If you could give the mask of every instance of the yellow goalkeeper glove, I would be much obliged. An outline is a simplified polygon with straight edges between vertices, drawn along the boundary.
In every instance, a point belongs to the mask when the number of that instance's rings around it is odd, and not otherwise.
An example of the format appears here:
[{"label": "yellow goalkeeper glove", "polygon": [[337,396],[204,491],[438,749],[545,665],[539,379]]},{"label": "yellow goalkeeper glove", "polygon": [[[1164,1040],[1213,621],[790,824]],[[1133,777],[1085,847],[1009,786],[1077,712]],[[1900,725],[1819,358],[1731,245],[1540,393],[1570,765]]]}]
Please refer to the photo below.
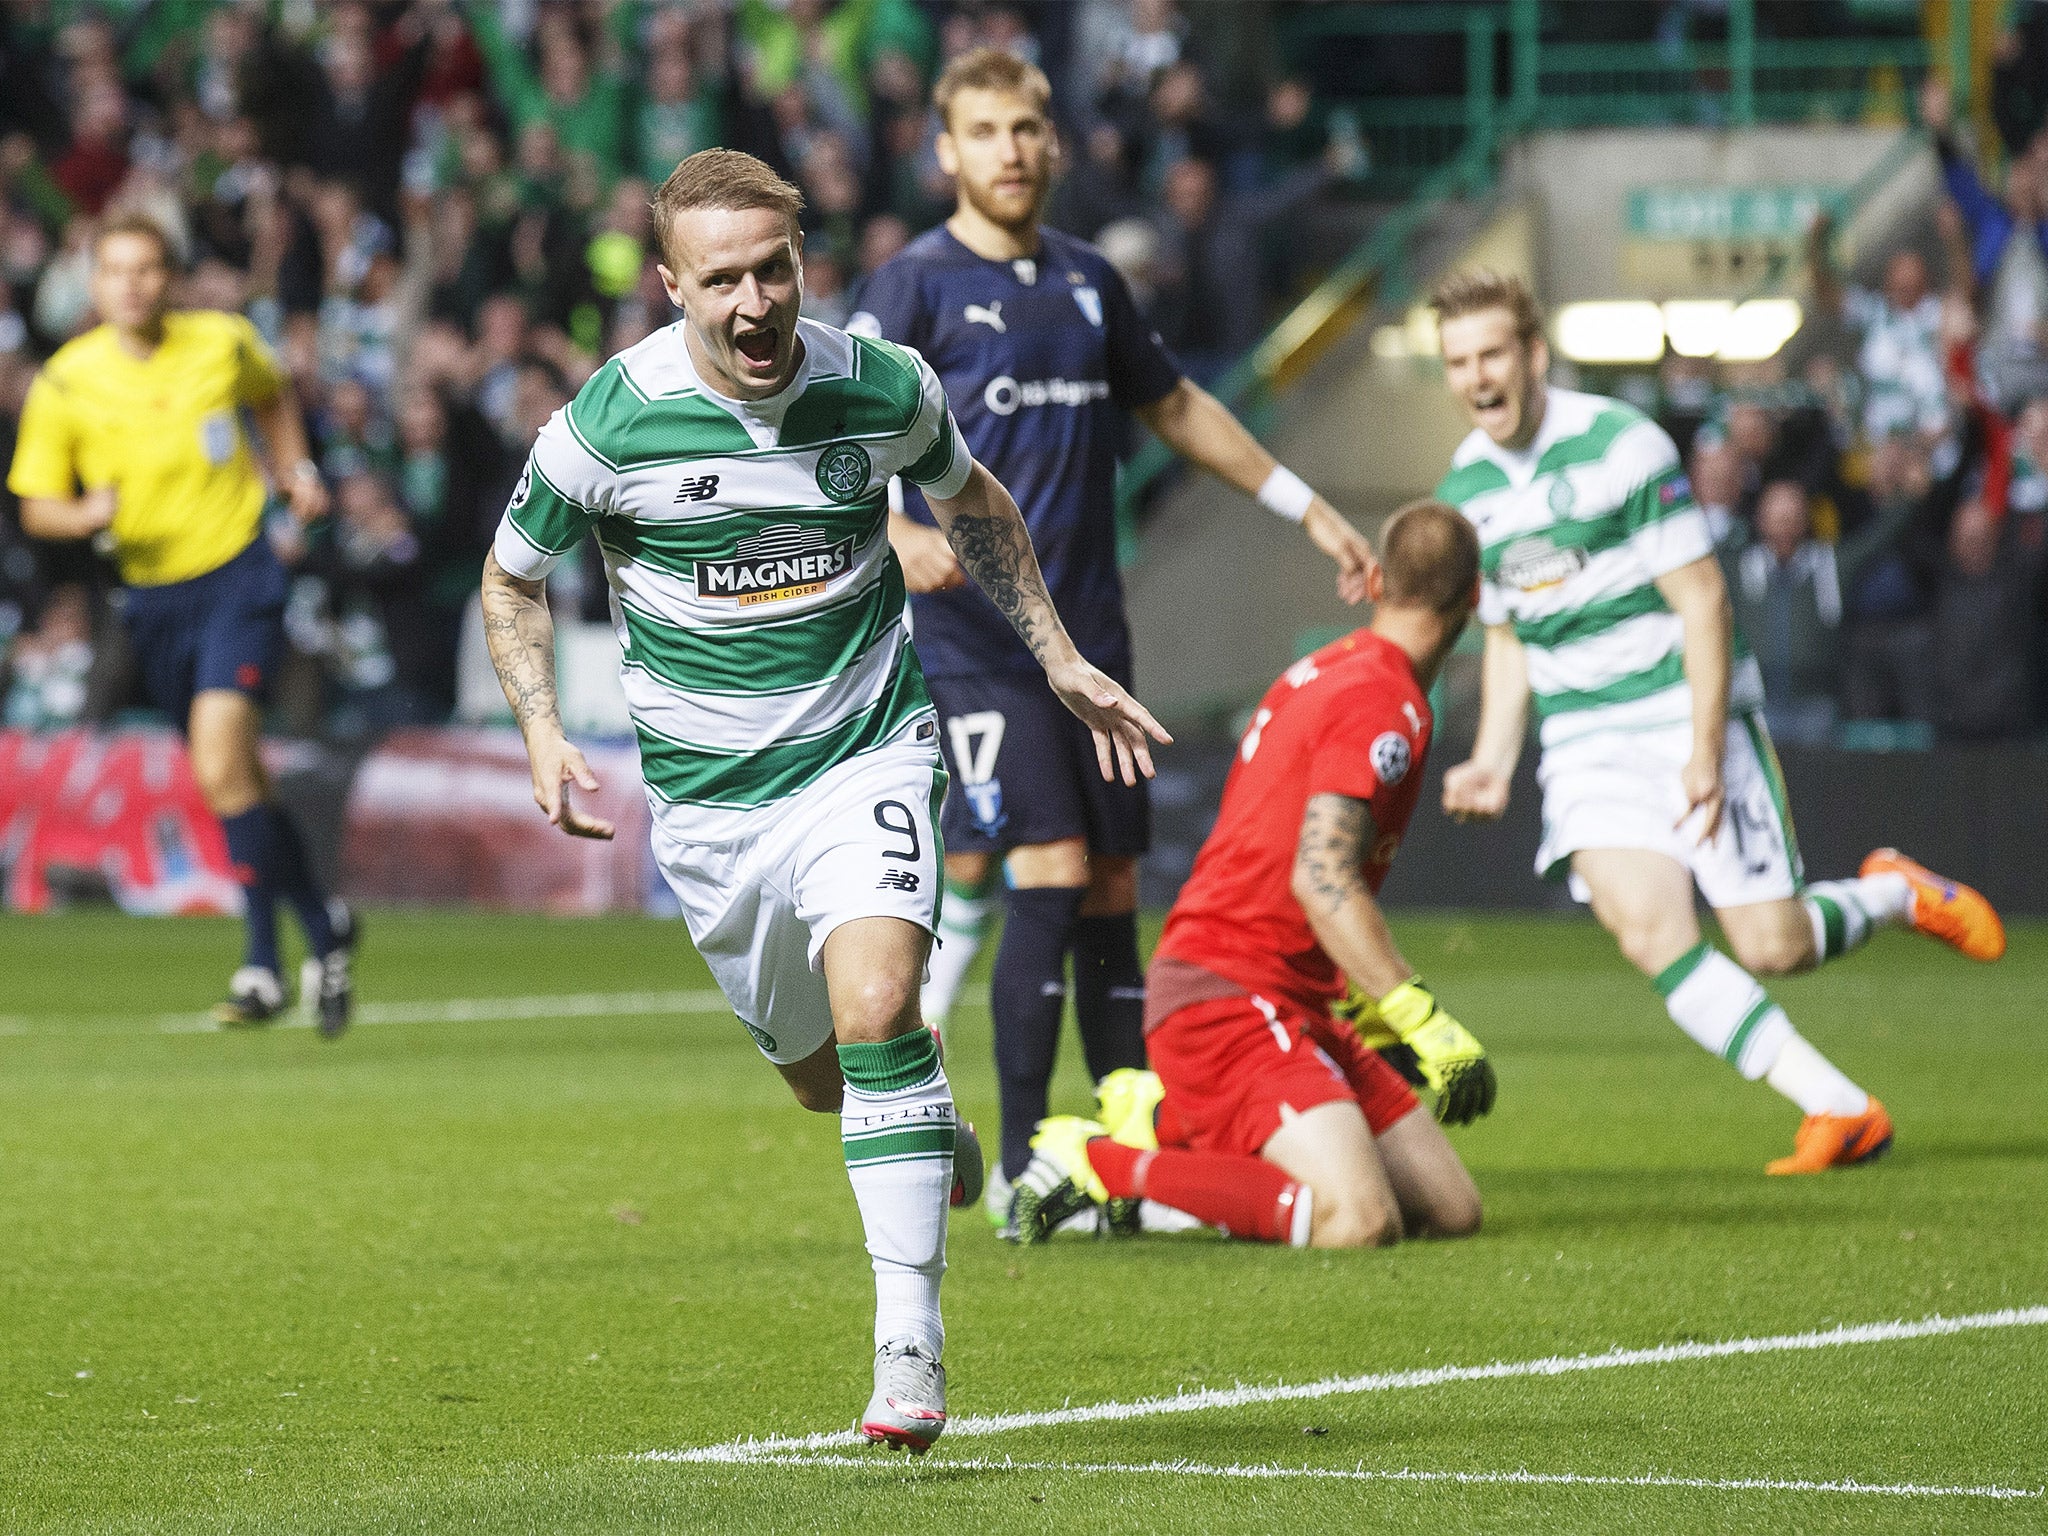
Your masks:
[{"label": "yellow goalkeeper glove", "polygon": [[[1374,1045],[1374,1035],[1390,1035],[1413,1057],[1413,1072],[1403,1072],[1413,1082],[1417,1074],[1436,1094],[1435,1113],[1441,1123],[1462,1126],[1490,1111],[1497,1095],[1497,1078],[1480,1042],[1440,1006],[1431,992],[1416,978],[1402,984],[1370,1006],[1373,1031],[1361,1026],[1361,1036]],[[1403,1066],[1388,1049],[1380,1047],[1399,1071]]]}]

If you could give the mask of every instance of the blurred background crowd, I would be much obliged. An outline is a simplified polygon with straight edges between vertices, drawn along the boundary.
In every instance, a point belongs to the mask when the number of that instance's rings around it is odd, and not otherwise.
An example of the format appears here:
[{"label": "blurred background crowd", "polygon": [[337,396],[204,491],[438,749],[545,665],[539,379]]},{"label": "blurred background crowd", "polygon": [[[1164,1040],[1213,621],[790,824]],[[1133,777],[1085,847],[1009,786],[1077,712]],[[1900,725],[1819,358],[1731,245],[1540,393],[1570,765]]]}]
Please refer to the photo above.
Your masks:
[{"label": "blurred background crowd", "polygon": [[[1212,381],[1367,227],[1363,144],[1337,93],[1427,93],[1464,68],[1459,39],[1374,38],[1285,65],[1270,40],[1291,3],[1175,5],[1174,0],[338,0],[12,0],[0,5],[0,460],[39,359],[91,323],[85,272],[96,220],[135,207],[157,216],[184,250],[184,303],[246,311],[295,377],[337,513],[309,536],[275,530],[294,571],[278,728],[344,740],[451,716],[465,616],[500,509],[536,430],[607,357],[674,319],[656,274],[648,198],[679,158],[715,143],[759,153],[805,190],[807,311],[843,322],[864,277],[952,207],[933,154],[928,85],[946,59],[978,44],[1014,48],[1047,68],[1068,159],[1049,222],[1101,244],[1192,375]],[[1671,355],[1657,379],[1585,381],[1639,395],[1669,426],[1719,527],[1737,618],[1762,663],[1780,740],[1891,746],[2030,735],[2048,724],[2043,532],[2048,523],[2048,6],[2022,4],[1999,43],[1989,142],[1956,130],[1938,84],[1919,103],[1942,160],[1947,197],[1922,231],[1858,284],[1836,268],[1826,225],[1812,231],[1806,327],[1772,362],[1732,366]],[[105,562],[88,547],[31,546],[0,489],[0,724],[40,726],[116,716],[132,699]],[[1568,34],[1713,29],[1714,4],[1559,7]],[[556,574],[557,607],[603,618],[603,578],[593,554]],[[1821,33],[1862,24],[1855,0],[1772,9]]]},{"label": "blurred background crowd", "polygon": [[[992,4],[929,0],[542,0],[460,4],[447,0],[111,1],[91,8],[45,3],[0,5],[0,460],[8,459],[23,395],[39,359],[93,323],[85,281],[93,229],[113,211],[141,208],[170,229],[187,263],[183,304],[246,311],[296,380],[337,514],[307,539],[275,528],[294,574],[278,724],[290,733],[353,736],[446,718],[455,704],[459,634],[497,518],[535,432],[607,357],[675,319],[656,273],[648,200],[681,157],[720,143],[758,153],[805,190],[807,313],[842,323],[862,278],[953,207],[933,152],[929,84],[946,59],[980,44],[1014,48],[1049,70],[1070,160],[1052,222],[1105,244],[1191,372],[1217,374],[1258,338],[1280,297],[1298,287],[1316,240],[1277,236],[1281,216],[1336,206],[1362,151],[1317,110],[1307,87],[1245,52],[1232,8],[1143,0]],[[106,607],[111,571],[90,548],[32,547],[0,491],[0,724],[53,725],[117,714],[131,695]],[[593,556],[557,574],[557,603],[602,618],[602,576]]]},{"label": "blurred background crowd", "polygon": [[1670,356],[1660,378],[1661,416],[1686,456],[1695,494],[1715,522],[1738,626],[1762,666],[1774,738],[1793,745],[1917,746],[1932,740],[1981,741],[2032,736],[2048,723],[2048,207],[2048,19],[2038,8],[2010,38],[1994,98],[2002,143],[1974,148],[1957,133],[1946,88],[1932,81],[1921,91],[1920,114],[1940,161],[1944,193],[1923,230],[1872,265],[1875,287],[1858,286],[1836,269],[1825,217],[1809,232],[1807,324],[1774,360],[1736,367]]}]

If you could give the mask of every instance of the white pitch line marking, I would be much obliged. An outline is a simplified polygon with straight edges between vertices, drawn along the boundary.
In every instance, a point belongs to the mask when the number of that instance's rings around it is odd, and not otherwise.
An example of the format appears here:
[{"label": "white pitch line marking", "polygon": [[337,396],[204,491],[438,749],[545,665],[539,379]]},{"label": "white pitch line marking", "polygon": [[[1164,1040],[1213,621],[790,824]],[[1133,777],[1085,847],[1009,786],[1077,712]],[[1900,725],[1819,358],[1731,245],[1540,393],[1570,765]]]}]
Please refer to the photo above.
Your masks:
[{"label": "white pitch line marking", "polygon": [[[647,1016],[667,1013],[701,1014],[731,1011],[725,997],[714,989],[685,991],[604,993],[448,999],[405,1003],[368,1003],[358,1007],[353,1018],[356,1024],[383,1025],[472,1022],[506,1022],[537,1019]],[[225,1027],[201,1013],[180,1012],[149,1015],[47,1016],[0,1016],[0,1035],[122,1033],[153,1030],[171,1034],[225,1032]],[[310,1028],[310,1022],[295,1011],[279,1017],[270,1028]]]},{"label": "white pitch line marking", "polygon": [[[2047,1490],[1986,1485],[1968,1486],[1867,1482],[1856,1479],[1701,1478],[1654,1474],[1612,1475],[1532,1472],[1527,1470],[1472,1472],[1394,1469],[1290,1467],[1275,1464],[1215,1465],[1184,1461],[1157,1461],[1142,1463],[1073,1463],[972,1457],[955,1459],[936,1458],[911,1464],[912,1469],[924,1467],[999,1472],[1128,1475],[1158,1474],[1225,1479],[1275,1480],[1288,1479],[1381,1483],[1538,1486],[1578,1486],[1851,1494],[1913,1498],[1942,1497],[2009,1501],[2041,1498]],[[811,1453],[773,1453],[744,1464],[763,1466],[818,1467],[885,1472],[898,1477],[907,1469],[903,1459]]]},{"label": "white pitch line marking", "polygon": [[[1308,1383],[1202,1389],[1173,1396],[993,1415],[962,1415],[948,1421],[948,1440],[984,1437],[1018,1430],[1107,1421],[1122,1421],[1223,1408],[1368,1394],[1470,1381],[1556,1376],[1642,1365],[1654,1365],[1900,1341],[1986,1330],[2048,1325],[2048,1305],[1948,1317],[1935,1315],[1918,1320],[1841,1326],[1831,1329],[1702,1343],[1676,1344],[1473,1366],[1452,1366],[1326,1378]],[[864,1444],[857,1431],[736,1440],[697,1449],[642,1452],[642,1459],[681,1462],[739,1463],[779,1454],[825,1451]]]}]

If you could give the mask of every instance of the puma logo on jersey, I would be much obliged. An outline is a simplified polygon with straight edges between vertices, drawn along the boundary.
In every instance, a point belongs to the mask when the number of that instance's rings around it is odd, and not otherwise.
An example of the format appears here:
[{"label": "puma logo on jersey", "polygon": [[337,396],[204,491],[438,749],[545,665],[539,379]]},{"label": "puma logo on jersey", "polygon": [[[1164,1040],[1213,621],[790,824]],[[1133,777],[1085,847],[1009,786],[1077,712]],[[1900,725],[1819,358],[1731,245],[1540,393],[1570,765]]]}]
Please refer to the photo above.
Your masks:
[{"label": "puma logo on jersey", "polygon": [[1409,721],[1412,729],[1418,737],[1423,730],[1421,718],[1412,701],[1402,701],[1402,710]]},{"label": "puma logo on jersey", "polygon": [[970,304],[963,310],[964,320],[968,323],[979,323],[986,324],[999,333],[1006,333],[1007,327],[1001,316],[1002,303],[998,300],[986,306]]},{"label": "puma logo on jersey", "polygon": [[675,504],[708,500],[716,494],[720,477],[716,474],[710,474],[684,480],[680,485],[674,499]]}]

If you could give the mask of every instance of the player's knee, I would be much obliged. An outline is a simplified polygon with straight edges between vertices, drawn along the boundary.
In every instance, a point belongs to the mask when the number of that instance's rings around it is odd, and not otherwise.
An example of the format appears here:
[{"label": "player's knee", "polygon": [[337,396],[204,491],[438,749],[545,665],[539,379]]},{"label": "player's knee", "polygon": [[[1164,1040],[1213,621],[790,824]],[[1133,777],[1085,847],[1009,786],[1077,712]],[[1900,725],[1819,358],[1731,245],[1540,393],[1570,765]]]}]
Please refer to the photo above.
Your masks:
[{"label": "player's knee", "polygon": [[790,1084],[796,1102],[805,1110],[825,1114],[839,1114],[843,1104],[843,1083],[836,1081],[830,1083],[794,1082]]},{"label": "player's knee", "polygon": [[864,981],[845,995],[835,995],[836,1026],[841,1040],[886,1040],[917,1026],[918,987],[897,977],[878,975]]},{"label": "player's knee", "polygon": [[1391,1201],[1367,1198],[1326,1198],[1319,1190],[1312,1218],[1311,1246],[1322,1248],[1388,1247],[1401,1240],[1403,1229],[1399,1210]]},{"label": "player's knee", "polygon": [[250,767],[226,753],[195,753],[191,759],[195,784],[209,809],[217,816],[224,817],[239,814],[257,803],[261,797],[261,782]]},{"label": "player's knee", "polygon": [[1765,932],[1728,934],[1730,945],[1739,964],[1754,975],[1777,976],[1789,974],[1808,967],[1814,957],[1810,935],[1781,927]]},{"label": "player's knee", "polygon": [[1611,926],[1622,955],[1638,970],[1653,977],[1698,941],[1696,935],[1682,924],[1652,919],[1619,922]]},{"label": "player's knee", "polygon": [[1477,1188],[1468,1184],[1465,1188],[1443,1193],[1433,1200],[1425,1213],[1417,1235],[1437,1239],[1461,1238],[1475,1235],[1480,1229],[1482,1221],[1482,1208]]}]

